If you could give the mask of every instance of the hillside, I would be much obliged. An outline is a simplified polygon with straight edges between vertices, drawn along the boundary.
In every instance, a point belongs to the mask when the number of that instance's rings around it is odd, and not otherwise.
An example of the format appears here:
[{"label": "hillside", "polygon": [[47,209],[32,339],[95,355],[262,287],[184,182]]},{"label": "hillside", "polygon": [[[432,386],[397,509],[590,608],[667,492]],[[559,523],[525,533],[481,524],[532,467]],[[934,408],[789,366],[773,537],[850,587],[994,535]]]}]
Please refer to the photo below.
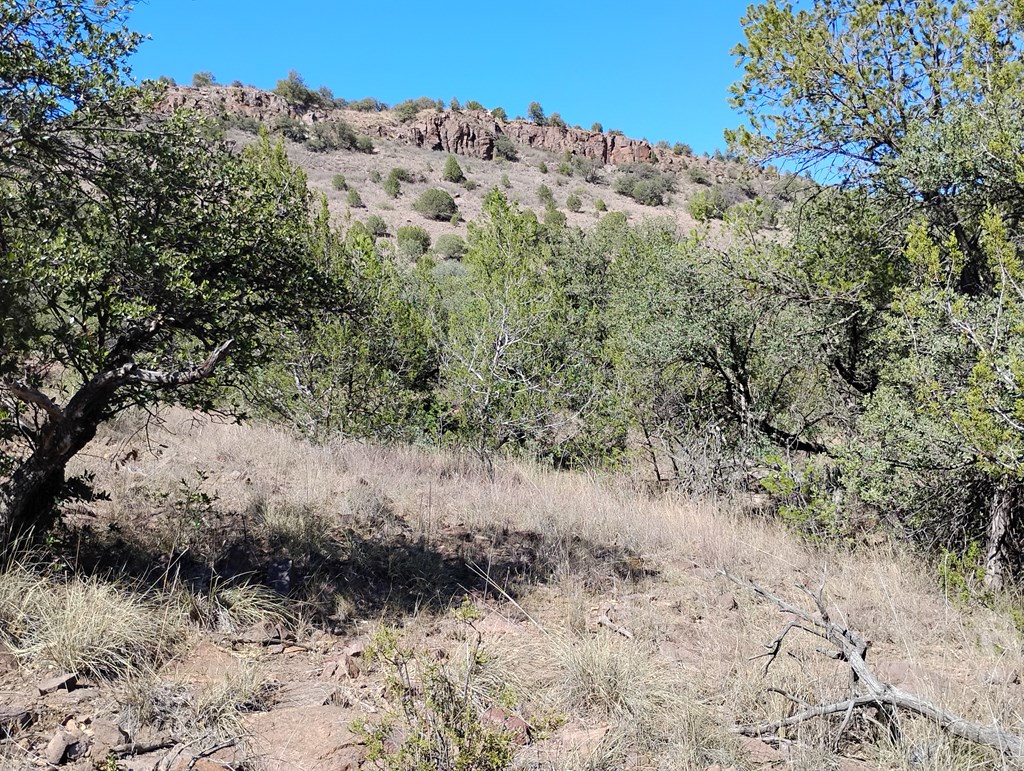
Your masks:
[{"label": "hillside", "polygon": [[[260,125],[287,139],[289,156],[307,171],[311,185],[327,195],[332,213],[342,221],[362,220],[377,214],[387,225],[392,238],[400,225],[415,224],[426,228],[434,239],[445,233],[465,234],[465,223],[479,218],[483,196],[496,187],[543,219],[548,203],[537,193],[543,184],[551,190],[555,206],[572,226],[591,227],[605,210],[622,212],[634,223],[648,217],[671,218],[683,233],[698,225],[688,207],[694,195],[721,193],[725,207],[760,197],[780,208],[807,184],[795,178],[785,178],[736,162],[699,156],[616,134],[534,123],[524,119],[500,120],[483,110],[428,109],[401,116],[397,110],[365,111],[296,105],[277,94],[245,86],[210,86],[198,87],[170,86],[160,104],[162,109],[189,108],[220,119],[234,140],[245,144]],[[616,180],[635,165],[646,166],[671,186],[660,205],[646,205],[616,190]],[[457,224],[434,221],[415,212],[411,205],[424,190],[435,187],[447,190],[457,202],[462,220]],[[340,125],[372,140],[372,153],[317,147],[316,137],[334,135]],[[394,168],[407,169],[412,181],[401,185],[401,194],[394,198],[385,191],[384,182]],[[441,178],[447,156],[456,156],[465,174],[466,181],[454,184]],[[507,160],[495,148],[500,139],[508,140],[517,160]],[[349,205],[349,190],[357,191],[363,205]],[[338,189],[332,182],[338,174],[343,175],[347,189]],[[567,205],[573,193],[579,198],[579,210]]]}]

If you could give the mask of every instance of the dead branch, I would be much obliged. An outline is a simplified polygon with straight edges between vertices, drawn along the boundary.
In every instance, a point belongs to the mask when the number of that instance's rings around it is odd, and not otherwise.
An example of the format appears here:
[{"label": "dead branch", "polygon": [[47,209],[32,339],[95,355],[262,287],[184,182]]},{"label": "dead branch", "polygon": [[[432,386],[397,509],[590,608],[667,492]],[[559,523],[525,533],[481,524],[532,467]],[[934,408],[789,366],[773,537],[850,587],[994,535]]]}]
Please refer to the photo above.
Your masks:
[{"label": "dead branch", "polygon": [[854,710],[868,708],[902,710],[931,720],[950,734],[979,745],[990,747],[1019,760],[1024,760],[1024,737],[1003,730],[995,725],[986,725],[967,720],[913,694],[881,681],[865,661],[870,643],[856,632],[830,620],[823,594],[823,585],[814,591],[800,584],[797,589],[808,595],[816,608],[814,613],[792,604],[754,583],[740,578],[727,571],[721,572],[739,586],[750,590],[794,619],[788,622],[778,637],[766,646],[769,651],[754,658],[768,657],[765,672],[778,655],[788,634],[795,630],[807,632],[828,642],[834,649],[821,651],[825,656],[846,662],[851,672],[851,689],[862,692],[852,694],[850,698],[834,703],[811,706],[782,720],[758,725],[736,727],[736,732],[750,736],[766,736],[792,725],[831,714],[846,713],[842,727],[844,731]]}]

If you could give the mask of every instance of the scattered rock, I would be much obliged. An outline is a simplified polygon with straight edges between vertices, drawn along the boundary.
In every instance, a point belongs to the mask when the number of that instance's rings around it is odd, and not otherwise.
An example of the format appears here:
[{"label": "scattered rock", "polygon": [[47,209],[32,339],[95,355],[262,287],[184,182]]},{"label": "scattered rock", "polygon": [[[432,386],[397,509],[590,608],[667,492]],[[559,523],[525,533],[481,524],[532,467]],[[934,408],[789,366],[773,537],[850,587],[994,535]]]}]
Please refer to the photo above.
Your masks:
[{"label": "scattered rock", "polygon": [[27,707],[19,705],[11,705],[7,706],[0,706],[0,738],[9,738],[16,734],[31,724],[34,716],[31,710]]},{"label": "scattered rock", "polygon": [[44,757],[47,763],[51,765],[59,765],[63,762],[69,746],[77,742],[74,736],[66,732],[62,728],[57,730],[46,746],[44,753]]},{"label": "scattered rock", "polygon": [[100,719],[91,721],[86,733],[91,737],[91,751],[92,757],[99,759],[105,758],[109,753],[111,749],[124,743],[127,737],[120,727],[111,721]]},{"label": "scattered rock", "polygon": [[610,730],[609,726],[603,724],[595,727],[567,726],[557,733],[557,742],[570,751],[578,754],[583,757],[591,756],[597,751]]},{"label": "scattered rock", "polygon": [[281,710],[303,707],[322,706],[331,703],[340,690],[337,685],[320,681],[297,681],[286,683],[277,691],[274,709]]},{"label": "scattered rock", "polygon": [[761,740],[748,737],[740,737],[739,742],[742,750],[753,765],[770,767],[777,766],[785,766],[788,760],[784,753]]},{"label": "scattered rock", "polygon": [[513,736],[513,741],[520,746],[528,744],[530,740],[530,733],[528,724],[520,717],[511,713],[500,707],[493,707],[485,712],[481,718],[483,723],[502,728]]},{"label": "scattered rock", "polygon": [[351,711],[335,706],[314,706],[273,710],[269,712],[252,714],[246,721],[248,732],[253,738],[254,752],[260,758],[264,771],[356,771],[365,760],[366,750],[360,738],[351,732],[349,726],[355,716]]},{"label": "scattered rock", "polygon": [[346,678],[354,680],[360,675],[361,670],[354,656],[344,653],[326,661],[320,675],[322,679],[340,680]]},{"label": "scattered rock", "polygon": [[726,593],[717,597],[714,603],[716,607],[722,610],[729,611],[737,610],[739,606],[737,601],[734,595],[730,593]]},{"label": "scattered rock", "polygon": [[36,687],[40,695],[46,695],[60,689],[70,691],[74,689],[77,683],[78,673],[65,673],[39,682]]}]

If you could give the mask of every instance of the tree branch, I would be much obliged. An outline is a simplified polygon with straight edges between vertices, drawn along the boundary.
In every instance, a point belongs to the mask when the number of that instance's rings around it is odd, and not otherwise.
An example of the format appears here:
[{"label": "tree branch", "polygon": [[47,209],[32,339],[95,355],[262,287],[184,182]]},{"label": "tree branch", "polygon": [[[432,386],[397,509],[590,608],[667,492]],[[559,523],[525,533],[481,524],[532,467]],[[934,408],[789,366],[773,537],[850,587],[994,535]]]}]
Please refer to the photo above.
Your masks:
[{"label": "tree branch", "polygon": [[218,364],[222,362],[234,342],[233,338],[229,339],[216,348],[201,365],[192,368],[169,372],[136,368],[131,371],[128,376],[129,382],[145,383],[151,385],[176,387],[196,383],[210,376]]},{"label": "tree branch", "polygon": [[59,419],[65,417],[62,409],[45,394],[36,388],[22,381],[10,381],[2,384],[2,387],[19,400],[40,408],[52,418]]}]

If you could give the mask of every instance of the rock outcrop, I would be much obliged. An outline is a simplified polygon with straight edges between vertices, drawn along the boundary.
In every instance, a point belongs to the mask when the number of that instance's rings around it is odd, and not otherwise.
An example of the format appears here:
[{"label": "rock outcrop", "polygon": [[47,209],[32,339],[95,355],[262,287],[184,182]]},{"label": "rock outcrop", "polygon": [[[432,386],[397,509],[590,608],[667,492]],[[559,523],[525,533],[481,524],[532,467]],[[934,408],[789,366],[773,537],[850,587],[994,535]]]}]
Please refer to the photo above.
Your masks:
[{"label": "rock outcrop", "polygon": [[360,132],[372,137],[403,142],[438,151],[487,160],[493,159],[496,138],[503,135],[520,145],[556,153],[585,157],[601,163],[614,165],[655,162],[668,166],[699,164],[703,160],[678,156],[667,150],[653,147],[645,140],[632,139],[619,134],[602,133],[582,129],[538,124],[526,120],[496,121],[487,111],[422,111],[409,123],[400,123],[391,112],[370,113],[319,108],[305,108],[291,104],[277,94],[246,86],[225,86],[191,87],[173,86],[168,88],[158,107],[162,111],[187,108],[214,115],[238,115],[269,123],[282,116],[312,124],[323,121],[344,120]]}]

